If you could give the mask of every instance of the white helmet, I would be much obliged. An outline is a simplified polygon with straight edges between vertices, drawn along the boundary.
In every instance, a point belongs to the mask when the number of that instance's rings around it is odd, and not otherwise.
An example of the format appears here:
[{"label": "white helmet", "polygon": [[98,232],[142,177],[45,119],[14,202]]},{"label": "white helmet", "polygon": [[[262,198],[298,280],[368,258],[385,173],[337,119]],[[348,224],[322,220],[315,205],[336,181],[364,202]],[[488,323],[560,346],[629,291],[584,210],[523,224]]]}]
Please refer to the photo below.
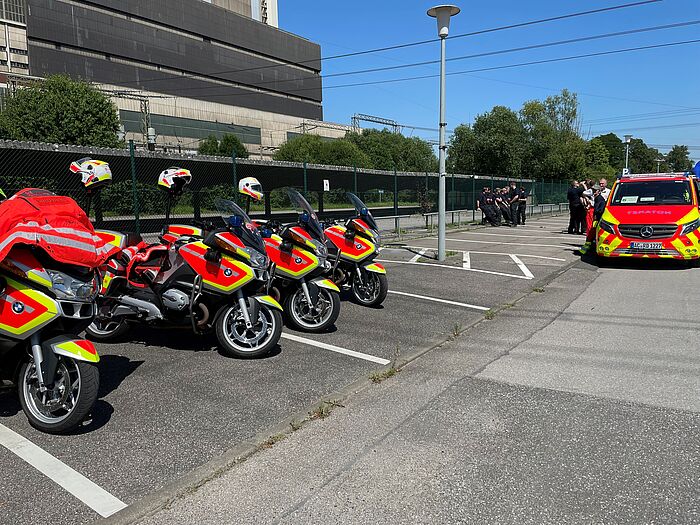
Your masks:
[{"label": "white helmet", "polygon": [[247,177],[239,180],[239,193],[250,197],[254,200],[260,202],[263,198],[263,191],[262,186],[256,178],[252,177]]},{"label": "white helmet", "polygon": [[160,173],[158,180],[158,187],[166,191],[175,195],[179,195],[183,191],[184,187],[191,182],[192,176],[189,170],[177,167],[170,167]]},{"label": "white helmet", "polygon": [[112,174],[108,163],[103,161],[91,159],[87,157],[71,163],[69,168],[71,172],[81,175],[83,184],[88,190],[97,189],[112,182]]}]

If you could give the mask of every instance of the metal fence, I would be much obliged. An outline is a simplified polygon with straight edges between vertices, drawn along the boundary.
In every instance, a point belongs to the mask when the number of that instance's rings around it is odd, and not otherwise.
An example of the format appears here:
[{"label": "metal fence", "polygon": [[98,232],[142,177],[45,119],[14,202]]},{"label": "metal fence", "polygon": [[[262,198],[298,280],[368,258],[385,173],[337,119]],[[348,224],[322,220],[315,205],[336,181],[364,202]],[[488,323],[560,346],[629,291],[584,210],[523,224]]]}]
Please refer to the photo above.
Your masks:
[{"label": "metal fence", "polygon": [[[257,177],[265,190],[264,203],[253,206],[251,215],[279,216],[282,221],[292,211],[283,188],[294,187],[302,191],[323,217],[341,218],[351,213],[344,192],[352,191],[362,198],[377,216],[391,216],[433,212],[437,210],[438,175],[434,173],[414,173],[243,159],[158,153],[130,149],[108,149],[8,141],[0,141],[0,185],[8,196],[22,188],[39,187],[72,197],[84,206],[88,200],[79,177],[71,173],[68,168],[71,162],[86,157],[107,161],[112,168],[113,183],[93,199],[91,217],[100,228],[146,233],[159,231],[164,223],[166,200],[164,194],[157,189],[157,175],[167,167],[178,166],[192,171],[193,180],[174,207],[172,220],[189,221],[216,216],[215,201],[219,198],[237,199],[237,182],[243,177]],[[558,203],[565,199],[567,184],[559,181],[547,181],[480,175],[448,174],[447,181],[447,210],[473,210],[480,191],[486,186],[494,188],[507,186],[513,180],[529,192],[531,204]]]}]

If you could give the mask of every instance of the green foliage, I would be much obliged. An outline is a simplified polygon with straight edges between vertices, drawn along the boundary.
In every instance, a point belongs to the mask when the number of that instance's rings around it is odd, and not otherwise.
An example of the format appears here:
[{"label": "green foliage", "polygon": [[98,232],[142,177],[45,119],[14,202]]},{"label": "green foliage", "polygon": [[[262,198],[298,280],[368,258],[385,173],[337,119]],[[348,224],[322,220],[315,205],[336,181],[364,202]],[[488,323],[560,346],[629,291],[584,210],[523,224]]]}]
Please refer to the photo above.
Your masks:
[{"label": "green foliage", "polygon": [[197,152],[202,155],[221,156],[231,157],[233,151],[238,158],[248,158],[249,155],[245,147],[235,134],[224,134],[220,141],[214,134],[201,141]]},{"label": "green foliage", "polygon": [[119,128],[119,121],[116,108],[109,98],[86,82],[73,80],[65,75],[50,76],[43,81],[38,81],[23,89],[19,89],[13,96],[7,99],[5,109],[0,115],[0,137],[11,140],[32,141],[102,147],[123,147],[116,134]]},{"label": "green foliage", "polygon": [[380,170],[391,170],[395,169],[399,171],[414,172],[433,171],[437,170],[438,162],[430,144],[422,139],[414,137],[410,138],[387,130],[364,129],[361,134],[353,133],[348,133],[345,138],[354,144],[369,157],[371,167]]},{"label": "green foliage", "polygon": [[676,172],[682,172],[690,170],[694,166],[689,156],[689,151],[687,146],[683,145],[674,145],[667,155],[666,157],[666,161],[670,170]]},{"label": "green foliage", "polygon": [[622,140],[615,133],[610,133],[598,136],[593,138],[592,140],[599,140],[604,145],[608,152],[610,165],[617,173],[621,172],[625,164],[625,146]]},{"label": "green foliage", "polygon": [[274,155],[275,160],[294,162],[306,162],[314,164],[320,164],[346,166],[354,166],[366,168],[371,167],[371,162],[368,156],[361,151],[354,143],[345,139],[325,140],[317,135],[305,134],[290,140],[281,146]]},{"label": "green foliage", "polygon": [[611,176],[615,174],[615,170],[609,163],[609,152],[603,143],[600,139],[594,138],[587,143],[585,147],[586,165],[586,175],[591,178]]}]

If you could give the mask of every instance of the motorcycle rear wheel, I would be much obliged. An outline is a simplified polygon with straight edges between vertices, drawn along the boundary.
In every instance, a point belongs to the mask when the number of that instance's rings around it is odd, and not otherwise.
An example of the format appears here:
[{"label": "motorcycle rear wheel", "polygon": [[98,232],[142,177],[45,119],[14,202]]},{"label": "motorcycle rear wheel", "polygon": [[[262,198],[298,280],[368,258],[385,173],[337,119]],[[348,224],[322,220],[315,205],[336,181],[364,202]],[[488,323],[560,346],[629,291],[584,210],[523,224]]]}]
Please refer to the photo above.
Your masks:
[{"label": "motorcycle rear wheel", "polygon": [[40,392],[37,371],[33,360],[26,361],[20,368],[17,385],[20,403],[31,425],[42,432],[53,434],[67,433],[78,427],[87,417],[97,399],[99,387],[99,371],[95,364],[78,361],[60,355],[53,389],[44,393]]},{"label": "motorcycle rear wheel", "polygon": [[93,321],[86,329],[86,332],[93,340],[101,342],[109,342],[118,340],[124,336],[129,330],[128,322],[122,317],[114,319],[110,318],[104,318],[98,316]]},{"label": "motorcycle rear wheel", "polygon": [[357,274],[353,274],[351,289],[352,295],[356,302],[363,306],[372,307],[377,307],[383,303],[388,293],[388,280],[386,275],[368,271],[364,271],[364,283],[359,283]]},{"label": "motorcycle rear wheel", "polygon": [[247,329],[240,308],[238,304],[233,304],[226,307],[217,317],[215,324],[216,334],[222,353],[229,357],[242,358],[256,358],[267,354],[278,342],[281,336],[283,322],[281,313],[276,309],[271,308],[263,304],[259,305],[258,320],[252,320],[253,325],[252,329]]},{"label": "motorcycle rear wheel", "polygon": [[340,296],[337,292],[323,288],[319,288],[319,298],[317,306],[319,306],[322,311],[315,315],[309,308],[302,288],[297,288],[294,292],[290,293],[285,299],[284,308],[289,323],[295,328],[305,332],[314,333],[323,331],[334,324],[339,317],[340,309]]}]

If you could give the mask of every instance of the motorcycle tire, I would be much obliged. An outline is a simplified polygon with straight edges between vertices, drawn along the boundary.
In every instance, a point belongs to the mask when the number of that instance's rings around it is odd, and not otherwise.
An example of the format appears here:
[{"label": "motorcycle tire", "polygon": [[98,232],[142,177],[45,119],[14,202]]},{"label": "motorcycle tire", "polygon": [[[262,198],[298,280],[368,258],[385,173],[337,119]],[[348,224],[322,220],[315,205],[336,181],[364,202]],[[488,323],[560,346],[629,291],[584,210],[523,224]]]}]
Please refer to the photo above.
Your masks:
[{"label": "motorcycle tire", "polygon": [[118,321],[110,321],[115,325],[109,329],[101,329],[98,325],[102,320],[97,318],[86,328],[86,332],[92,340],[100,342],[116,342],[123,338],[129,330],[129,325],[126,319],[122,318]]},{"label": "motorcycle tire", "polygon": [[319,297],[323,296],[328,306],[322,318],[317,321],[308,319],[308,317],[298,310],[303,301],[305,305],[305,298],[302,288],[298,288],[284,298],[284,310],[289,324],[294,328],[305,332],[316,333],[324,331],[335,324],[339,316],[341,303],[339,293],[334,291],[323,288],[319,288]]},{"label": "motorcycle tire", "polygon": [[259,316],[256,325],[262,324],[266,325],[266,335],[254,343],[245,343],[248,332],[243,325],[243,333],[238,332],[233,324],[242,322],[242,316],[239,312],[240,308],[237,303],[224,307],[217,317],[215,324],[215,328],[217,339],[220,345],[221,352],[228,357],[252,359],[260,357],[270,352],[278,342],[281,336],[283,321],[281,312],[263,304],[259,304]]},{"label": "motorcycle tire", "polygon": [[389,287],[388,284],[388,280],[386,275],[373,272],[365,272],[367,279],[372,281],[372,285],[374,289],[372,294],[368,295],[362,292],[359,288],[357,279],[357,275],[353,274],[353,277],[351,287],[352,296],[357,303],[363,306],[370,307],[377,307],[381,305],[387,296]]},{"label": "motorcycle tire", "polygon": [[[64,404],[52,411],[40,399],[41,394],[37,391],[38,382],[33,360],[25,361],[20,368],[17,384],[20,403],[25,414],[31,426],[43,432],[51,434],[64,434],[78,428],[89,415],[98,397],[99,385],[99,370],[95,364],[83,362],[60,356],[54,385],[65,385],[66,375],[70,379],[69,387],[77,392],[67,397],[64,390]],[[70,409],[66,411],[65,404],[70,401],[72,405]]]}]

